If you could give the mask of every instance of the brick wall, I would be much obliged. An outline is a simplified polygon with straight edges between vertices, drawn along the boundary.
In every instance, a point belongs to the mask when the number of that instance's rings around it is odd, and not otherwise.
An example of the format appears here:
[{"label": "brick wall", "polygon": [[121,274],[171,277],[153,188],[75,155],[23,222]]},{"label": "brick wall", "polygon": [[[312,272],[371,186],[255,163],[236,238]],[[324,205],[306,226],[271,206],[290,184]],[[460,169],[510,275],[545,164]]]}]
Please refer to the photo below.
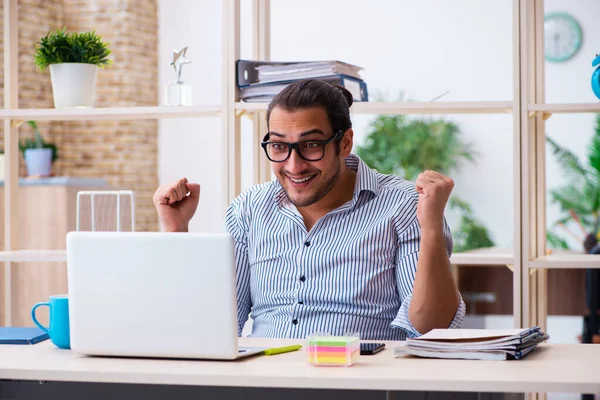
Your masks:
[{"label": "brick wall", "polygon": [[[21,108],[53,108],[53,103],[49,69],[43,72],[38,71],[33,64],[34,43],[49,31],[65,26],[69,32],[94,31],[110,44],[112,67],[98,70],[95,107],[154,106],[158,100],[157,77],[157,35],[158,29],[156,0],[19,0],[19,99]],[[157,171],[157,121],[106,121],[56,122],[39,123],[40,129],[46,139],[54,141],[58,147],[59,157],[54,167],[54,174],[64,176],[106,178],[113,188],[134,190],[136,201],[136,230],[158,230],[157,215],[150,199],[158,184]],[[32,133],[25,124],[20,130],[21,137]],[[21,158],[20,173],[25,176],[25,166]]]}]

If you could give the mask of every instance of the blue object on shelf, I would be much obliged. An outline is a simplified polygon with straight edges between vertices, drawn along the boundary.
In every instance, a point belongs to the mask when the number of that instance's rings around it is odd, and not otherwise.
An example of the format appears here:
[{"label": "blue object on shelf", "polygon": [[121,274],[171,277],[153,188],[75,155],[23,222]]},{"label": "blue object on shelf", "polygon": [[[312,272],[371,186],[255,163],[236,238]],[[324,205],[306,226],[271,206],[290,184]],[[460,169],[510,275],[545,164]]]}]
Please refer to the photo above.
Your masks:
[{"label": "blue object on shelf", "polygon": [[45,340],[49,338],[48,334],[42,330],[36,327],[0,327],[0,344],[34,344]]},{"label": "blue object on shelf", "polygon": [[597,54],[595,58],[592,63],[592,67],[597,67],[593,73],[592,76],[591,83],[592,89],[597,98],[600,99],[600,54]]}]

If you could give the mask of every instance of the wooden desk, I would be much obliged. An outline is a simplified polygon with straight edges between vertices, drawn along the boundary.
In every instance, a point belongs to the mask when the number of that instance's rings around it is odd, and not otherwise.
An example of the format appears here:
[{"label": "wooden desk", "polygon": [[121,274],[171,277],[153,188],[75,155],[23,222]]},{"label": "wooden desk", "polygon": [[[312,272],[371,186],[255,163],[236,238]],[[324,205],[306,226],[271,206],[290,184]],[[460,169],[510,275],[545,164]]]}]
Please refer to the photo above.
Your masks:
[{"label": "wooden desk", "polygon": [[[305,364],[305,350],[273,356],[259,356],[236,361],[202,361],[87,357],[54,347],[49,341],[31,346],[16,346],[0,345],[0,398],[22,399],[37,398],[84,398],[88,400],[99,398],[161,398],[159,394],[172,398],[209,398],[213,395],[219,398],[280,398],[291,399],[329,397],[336,393],[336,398],[396,398],[385,391],[410,391],[409,398],[417,398],[418,392],[435,392],[439,393],[458,392],[475,396],[477,392],[494,393],[556,392],[600,393],[600,345],[542,345],[525,359],[517,361],[483,361],[394,358],[392,350],[395,343],[387,342],[386,350],[374,356],[361,356],[360,363],[349,368],[333,367],[316,367]],[[241,339],[240,344],[251,346],[280,346],[304,342],[296,340]]]}]

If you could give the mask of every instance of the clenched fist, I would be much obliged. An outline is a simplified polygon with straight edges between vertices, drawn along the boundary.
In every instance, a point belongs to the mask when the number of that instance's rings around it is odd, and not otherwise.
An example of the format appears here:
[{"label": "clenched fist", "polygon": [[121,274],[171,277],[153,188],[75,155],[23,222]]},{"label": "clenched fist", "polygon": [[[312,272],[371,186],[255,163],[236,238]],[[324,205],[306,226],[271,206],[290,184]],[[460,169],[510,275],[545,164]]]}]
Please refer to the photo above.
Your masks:
[{"label": "clenched fist", "polygon": [[453,180],[437,172],[431,171],[426,171],[418,175],[416,182],[416,189],[419,195],[417,211],[417,217],[422,230],[432,230],[441,231],[443,227],[444,213],[445,207],[454,186]]},{"label": "clenched fist", "polygon": [[189,183],[186,178],[182,178],[168,185],[163,185],[158,188],[153,196],[153,202],[157,210],[160,222],[166,231],[171,232],[187,232],[189,223],[195,212],[199,203],[200,191],[200,185],[196,183]]}]

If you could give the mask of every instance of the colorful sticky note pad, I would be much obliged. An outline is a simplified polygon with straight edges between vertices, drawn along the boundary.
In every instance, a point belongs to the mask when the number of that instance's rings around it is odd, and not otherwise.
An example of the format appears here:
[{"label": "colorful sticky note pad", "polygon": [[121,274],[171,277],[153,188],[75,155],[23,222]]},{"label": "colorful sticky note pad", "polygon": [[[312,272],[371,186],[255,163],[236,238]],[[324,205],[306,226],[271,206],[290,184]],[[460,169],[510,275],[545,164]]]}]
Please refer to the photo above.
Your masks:
[{"label": "colorful sticky note pad", "polygon": [[357,362],[360,352],[360,343],[358,335],[338,336],[330,336],[326,334],[314,334],[307,337],[307,349],[306,347],[307,361],[309,364],[323,366],[350,366]]}]

